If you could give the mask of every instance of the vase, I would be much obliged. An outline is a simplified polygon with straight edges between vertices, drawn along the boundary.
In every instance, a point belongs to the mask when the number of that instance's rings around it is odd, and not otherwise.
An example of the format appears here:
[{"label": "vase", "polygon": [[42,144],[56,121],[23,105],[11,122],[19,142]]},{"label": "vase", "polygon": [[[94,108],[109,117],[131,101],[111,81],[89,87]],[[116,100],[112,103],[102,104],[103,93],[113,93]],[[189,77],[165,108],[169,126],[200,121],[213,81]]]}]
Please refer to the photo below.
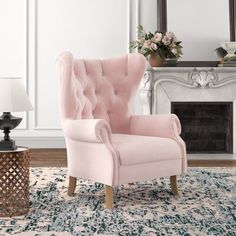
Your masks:
[{"label": "vase", "polygon": [[177,65],[178,61],[177,58],[166,58],[165,61],[165,66],[169,67],[173,67]]},{"label": "vase", "polygon": [[149,58],[149,62],[151,67],[159,67],[164,66],[165,60],[166,59],[162,57],[157,53],[152,53]]}]

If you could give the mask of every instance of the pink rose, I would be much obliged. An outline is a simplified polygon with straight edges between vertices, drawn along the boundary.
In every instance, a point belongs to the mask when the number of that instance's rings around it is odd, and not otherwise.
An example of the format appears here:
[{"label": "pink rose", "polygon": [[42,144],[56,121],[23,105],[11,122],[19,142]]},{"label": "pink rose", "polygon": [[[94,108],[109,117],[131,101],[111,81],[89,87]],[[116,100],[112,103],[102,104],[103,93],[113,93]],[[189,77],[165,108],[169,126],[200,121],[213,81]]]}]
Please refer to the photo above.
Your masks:
[{"label": "pink rose", "polygon": [[154,42],[160,42],[162,39],[162,33],[156,33],[154,36]]},{"label": "pink rose", "polygon": [[155,43],[151,43],[151,49],[155,50],[153,51],[157,50],[157,45]]},{"label": "pink rose", "polygon": [[174,33],[172,32],[167,32],[165,35],[169,38],[171,39],[169,40],[173,40],[175,43],[177,40],[177,39]]},{"label": "pink rose", "polygon": [[169,45],[171,42],[171,38],[167,37],[169,36],[164,36],[162,40],[162,41],[165,45]]}]

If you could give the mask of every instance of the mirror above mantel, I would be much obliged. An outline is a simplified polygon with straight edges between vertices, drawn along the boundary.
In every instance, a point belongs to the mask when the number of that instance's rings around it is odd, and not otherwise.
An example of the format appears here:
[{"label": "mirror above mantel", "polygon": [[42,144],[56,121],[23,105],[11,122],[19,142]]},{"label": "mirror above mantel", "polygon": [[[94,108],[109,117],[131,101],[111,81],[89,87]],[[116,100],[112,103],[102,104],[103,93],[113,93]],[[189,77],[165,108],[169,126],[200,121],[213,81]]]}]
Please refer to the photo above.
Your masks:
[{"label": "mirror above mantel", "polygon": [[235,41],[236,23],[236,0],[177,0],[157,0],[157,30],[162,32],[171,31],[175,33],[178,39],[182,41],[183,49],[183,56],[180,60],[178,66],[217,66],[219,59],[214,50],[218,47],[220,47],[220,42]]}]

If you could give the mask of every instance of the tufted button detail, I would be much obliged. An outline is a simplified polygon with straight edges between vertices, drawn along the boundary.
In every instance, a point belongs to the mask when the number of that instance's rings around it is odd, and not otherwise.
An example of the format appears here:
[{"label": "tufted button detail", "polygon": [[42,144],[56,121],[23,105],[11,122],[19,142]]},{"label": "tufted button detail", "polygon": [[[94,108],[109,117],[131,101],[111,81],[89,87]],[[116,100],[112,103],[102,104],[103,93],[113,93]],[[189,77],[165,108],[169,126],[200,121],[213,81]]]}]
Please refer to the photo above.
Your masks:
[{"label": "tufted button detail", "polygon": [[118,95],[118,91],[116,90],[114,91],[115,95]]}]

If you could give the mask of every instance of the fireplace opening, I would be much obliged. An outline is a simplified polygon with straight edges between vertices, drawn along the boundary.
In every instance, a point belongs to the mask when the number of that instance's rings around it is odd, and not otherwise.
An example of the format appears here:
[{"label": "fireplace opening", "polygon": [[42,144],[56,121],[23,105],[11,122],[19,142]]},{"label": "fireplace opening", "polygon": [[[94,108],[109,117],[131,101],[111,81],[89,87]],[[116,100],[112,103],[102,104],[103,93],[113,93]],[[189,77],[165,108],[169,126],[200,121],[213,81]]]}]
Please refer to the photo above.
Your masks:
[{"label": "fireplace opening", "polygon": [[171,112],[177,115],[181,122],[182,127],[182,131],[181,136],[186,143],[187,151],[189,153],[233,153],[233,103],[231,102],[171,102]]}]

